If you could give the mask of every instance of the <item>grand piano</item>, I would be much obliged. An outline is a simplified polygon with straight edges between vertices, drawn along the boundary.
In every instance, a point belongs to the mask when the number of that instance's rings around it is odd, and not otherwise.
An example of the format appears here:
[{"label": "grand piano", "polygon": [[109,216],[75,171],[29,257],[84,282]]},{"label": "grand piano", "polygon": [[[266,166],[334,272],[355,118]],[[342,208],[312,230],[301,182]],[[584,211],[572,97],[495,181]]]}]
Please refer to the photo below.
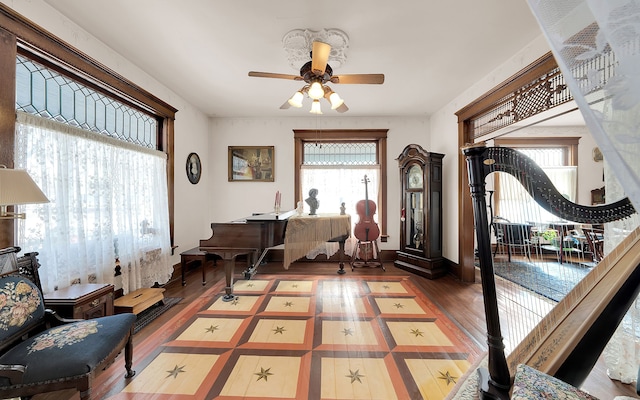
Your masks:
[{"label": "grand piano", "polygon": [[[209,239],[200,240],[199,250],[223,258],[226,285],[223,301],[232,301],[235,297],[233,293],[233,283],[236,258],[241,255],[246,255],[252,264],[245,273],[245,277],[250,277],[265,254],[267,249],[284,243],[284,235],[288,219],[295,214],[295,210],[283,213],[272,213],[255,215],[225,223],[211,223],[212,235]],[[262,252],[260,259],[256,259],[257,252]]]},{"label": "grand piano", "polygon": [[[290,243],[295,237],[305,237],[305,245],[311,248],[316,247],[318,242],[333,241],[338,242],[340,246],[340,268],[337,273],[344,274],[344,268],[343,257],[345,240],[350,236],[350,216],[331,216],[314,218],[302,216],[294,217],[296,228],[290,231],[286,241],[285,236],[290,219],[296,214],[295,210],[277,214],[273,213],[255,215],[225,223],[211,223],[212,237],[200,241],[199,251],[204,253],[217,255],[223,259],[226,285],[223,301],[231,301],[236,298],[233,293],[233,281],[237,256],[246,255],[250,264],[244,272],[245,279],[250,279],[266,254],[268,249],[281,244],[285,243],[285,258],[290,260],[291,256],[287,251],[294,250],[294,260],[307,251],[300,252],[300,242]],[[314,232],[314,238],[310,241],[307,234],[298,235],[303,230]],[[286,244],[296,244],[288,249]],[[284,267],[288,269],[288,263]]]}]

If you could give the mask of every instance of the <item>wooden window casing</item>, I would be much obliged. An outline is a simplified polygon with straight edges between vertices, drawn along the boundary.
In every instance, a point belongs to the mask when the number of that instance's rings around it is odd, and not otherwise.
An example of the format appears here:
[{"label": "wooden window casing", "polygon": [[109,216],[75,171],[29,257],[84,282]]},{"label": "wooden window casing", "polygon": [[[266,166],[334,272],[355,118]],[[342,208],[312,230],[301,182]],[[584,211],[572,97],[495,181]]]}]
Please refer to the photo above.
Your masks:
[{"label": "wooden window casing", "polygon": [[305,142],[335,142],[344,141],[348,142],[367,141],[376,141],[380,171],[380,203],[378,207],[379,218],[378,222],[381,230],[381,241],[386,242],[388,238],[387,225],[387,165],[386,161],[387,157],[387,129],[366,129],[362,130],[294,130],[294,187],[294,191],[295,199],[303,199],[300,186],[300,171],[303,164],[303,146]]}]

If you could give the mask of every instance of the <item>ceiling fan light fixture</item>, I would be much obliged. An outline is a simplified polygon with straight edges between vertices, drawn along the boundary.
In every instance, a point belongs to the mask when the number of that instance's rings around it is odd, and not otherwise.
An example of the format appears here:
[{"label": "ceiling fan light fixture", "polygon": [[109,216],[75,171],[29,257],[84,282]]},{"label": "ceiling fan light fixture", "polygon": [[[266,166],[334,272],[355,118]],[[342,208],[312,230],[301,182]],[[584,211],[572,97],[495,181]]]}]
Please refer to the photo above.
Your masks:
[{"label": "ceiling fan light fixture", "polygon": [[319,115],[323,114],[321,108],[320,101],[316,99],[314,99],[311,108],[310,113]]},{"label": "ceiling fan light fixture", "polygon": [[298,108],[302,108],[303,94],[301,91],[297,91],[288,101],[288,103],[292,106]]},{"label": "ceiling fan light fixture", "polygon": [[321,83],[317,81],[314,81],[310,86],[308,92],[309,97],[316,101],[323,97],[324,97],[324,89]]}]

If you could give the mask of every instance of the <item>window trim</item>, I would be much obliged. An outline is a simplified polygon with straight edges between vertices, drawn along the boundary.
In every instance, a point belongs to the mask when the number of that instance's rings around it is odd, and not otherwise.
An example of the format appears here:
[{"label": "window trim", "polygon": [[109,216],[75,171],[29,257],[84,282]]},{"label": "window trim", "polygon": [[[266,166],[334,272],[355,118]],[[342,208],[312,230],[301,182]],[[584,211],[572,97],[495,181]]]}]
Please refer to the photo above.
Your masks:
[{"label": "window trim", "polygon": [[[0,163],[10,168],[14,167],[14,135],[16,119],[15,104],[16,77],[15,60],[18,54],[22,55],[46,66],[97,91],[151,115],[158,120],[157,149],[167,154],[167,180],[171,244],[174,245],[174,134],[175,114],[178,110],[89,56],[24,17],[4,4],[0,4],[0,87],[6,88],[0,94],[0,148],[9,150],[0,151]],[[0,246],[6,247],[14,244],[14,221],[4,219],[0,224]]]},{"label": "window trim", "polygon": [[347,142],[362,141],[376,141],[378,145],[377,148],[377,157],[380,169],[380,198],[381,204],[377,207],[379,211],[379,218],[378,222],[381,229],[381,241],[384,242],[388,241],[387,222],[387,140],[388,129],[330,130],[294,130],[294,193],[295,199],[303,199],[300,184],[300,171],[302,167],[303,155],[303,144],[306,142],[336,142],[343,141]]}]

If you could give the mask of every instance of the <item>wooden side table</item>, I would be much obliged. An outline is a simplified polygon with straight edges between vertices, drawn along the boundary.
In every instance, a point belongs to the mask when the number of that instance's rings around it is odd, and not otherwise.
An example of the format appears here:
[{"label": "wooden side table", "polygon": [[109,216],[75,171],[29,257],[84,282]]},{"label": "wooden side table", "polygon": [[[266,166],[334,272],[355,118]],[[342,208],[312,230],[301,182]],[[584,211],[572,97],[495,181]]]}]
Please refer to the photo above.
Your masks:
[{"label": "wooden side table", "polygon": [[49,308],[57,312],[61,316],[66,318],[85,319],[95,318],[109,315],[113,315],[114,309],[113,303],[114,293],[114,287],[110,284],[77,284],[66,288],[49,293],[44,294],[45,307]]}]

